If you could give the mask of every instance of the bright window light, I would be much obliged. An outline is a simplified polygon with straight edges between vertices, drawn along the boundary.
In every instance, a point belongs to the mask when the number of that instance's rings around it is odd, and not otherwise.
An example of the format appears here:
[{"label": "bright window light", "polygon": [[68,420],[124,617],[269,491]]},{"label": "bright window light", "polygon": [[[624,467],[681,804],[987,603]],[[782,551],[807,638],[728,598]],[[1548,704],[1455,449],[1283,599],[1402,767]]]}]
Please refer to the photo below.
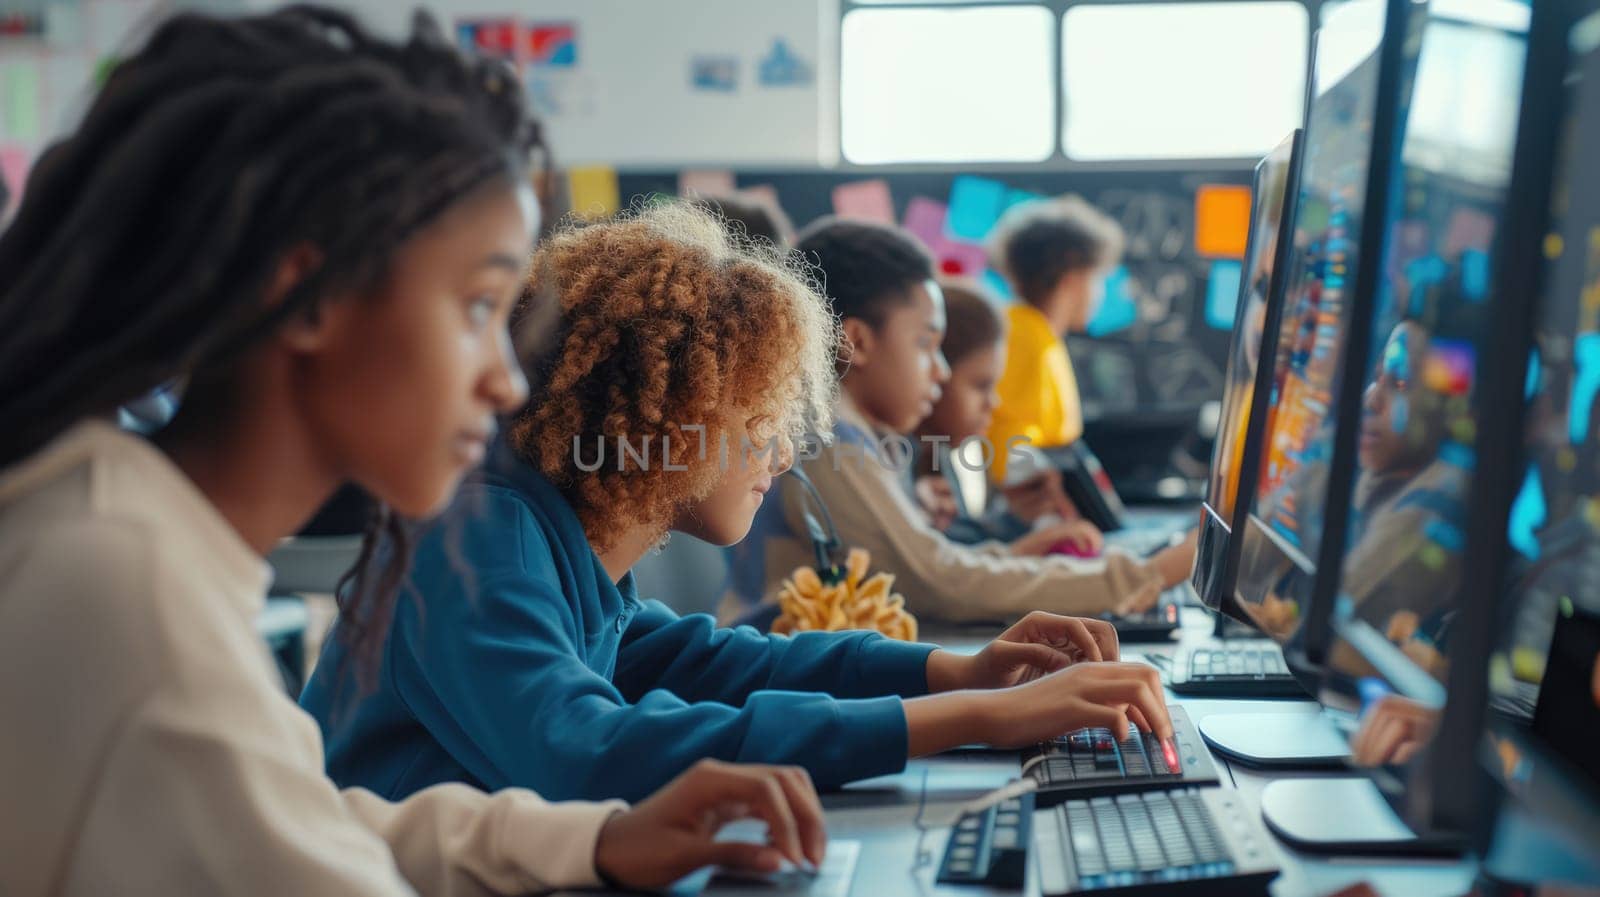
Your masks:
[{"label": "bright window light", "polygon": [[1052,155],[1056,92],[1052,75],[1052,14],[1040,5],[947,9],[856,9],[842,19],[840,88],[842,153],[852,163],[1038,162]]},{"label": "bright window light", "polygon": [[1302,119],[1309,22],[1305,7],[1299,2],[1222,2],[1097,5],[1073,6],[1062,20],[1063,76],[1066,100],[1062,140],[1064,153],[1076,160],[1243,158],[1260,156],[1279,143]]}]

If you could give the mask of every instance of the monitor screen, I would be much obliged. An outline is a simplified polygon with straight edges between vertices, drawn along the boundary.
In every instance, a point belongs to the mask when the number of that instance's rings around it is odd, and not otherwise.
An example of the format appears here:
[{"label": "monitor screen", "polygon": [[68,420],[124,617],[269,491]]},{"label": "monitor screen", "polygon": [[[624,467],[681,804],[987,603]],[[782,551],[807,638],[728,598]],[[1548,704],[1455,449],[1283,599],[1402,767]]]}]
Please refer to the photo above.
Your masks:
[{"label": "monitor screen", "polygon": [[1274,266],[1285,207],[1285,192],[1290,179],[1294,142],[1292,135],[1265,157],[1257,168],[1253,188],[1251,231],[1242,268],[1244,272],[1225,378],[1225,388],[1210,472],[1207,503],[1228,526],[1232,524],[1240,477],[1240,466],[1246,440]]},{"label": "monitor screen", "polygon": [[1376,0],[1355,0],[1331,12],[1319,33],[1313,95],[1305,138],[1305,153],[1268,421],[1263,468],[1252,493],[1235,592],[1238,604],[1257,627],[1285,642],[1298,630],[1312,586],[1330,459],[1335,377],[1341,366],[1350,300],[1361,258],[1359,249],[1377,104],[1386,5]]},{"label": "monitor screen", "polygon": [[[1600,610],[1600,169],[1593,164],[1600,153],[1600,12],[1573,28],[1566,114],[1559,141],[1545,251],[1548,262],[1534,320],[1534,344],[1529,361],[1520,489],[1509,514],[1508,541],[1511,549],[1506,598],[1490,665],[1491,704],[1515,717],[1530,718],[1547,670],[1561,663],[1576,664],[1575,655],[1558,659],[1552,651],[1558,620],[1572,619],[1569,643],[1579,646]],[[1591,734],[1600,723],[1600,706],[1594,706],[1585,722]],[[1592,743],[1571,747],[1593,752]]]},{"label": "monitor screen", "polygon": [[1490,342],[1490,260],[1509,185],[1526,57],[1527,13],[1520,23],[1469,18],[1435,7],[1425,21],[1409,79],[1402,79],[1400,160],[1393,178],[1395,197],[1384,219],[1384,252],[1371,325],[1371,359],[1365,374],[1344,551],[1332,621],[1335,634],[1327,666],[1367,698],[1393,690],[1429,706],[1443,706],[1451,627],[1459,607],[1477,434],[1474,398],[1480,360]]}]

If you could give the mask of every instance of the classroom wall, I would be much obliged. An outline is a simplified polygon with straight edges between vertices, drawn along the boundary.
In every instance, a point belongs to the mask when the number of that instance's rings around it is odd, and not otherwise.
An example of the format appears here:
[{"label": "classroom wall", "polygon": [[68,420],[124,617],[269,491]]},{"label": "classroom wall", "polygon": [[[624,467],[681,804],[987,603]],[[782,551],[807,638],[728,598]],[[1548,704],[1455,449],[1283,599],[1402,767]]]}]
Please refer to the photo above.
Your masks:
[{"label": "classroom wall", "polygon": [[[446,24],[512,22],[524,29],[571,24],[575,33],[573,58],[530,59],[525,47],[515,59],[561,158],[578,164],[602,162],[626,169],[698,165],[733,166],[751,165],[807,167],[830,163],[837,156],[835,64],[838,0],[428,0],[419,4],[377,0],[341,1],[379,27],[399,32],[409,20],[409,10],[420,4]],[[277,0],[246,0],[252,8],[272,8]],[[763,62],[774,75],[777,83],[763,83]],[[718,77],[695,78],[697,68]],[[785,59],[798,61],[798,68],[780,66]],[[775,42],[782,41],[782,53],[775,57]]]}]

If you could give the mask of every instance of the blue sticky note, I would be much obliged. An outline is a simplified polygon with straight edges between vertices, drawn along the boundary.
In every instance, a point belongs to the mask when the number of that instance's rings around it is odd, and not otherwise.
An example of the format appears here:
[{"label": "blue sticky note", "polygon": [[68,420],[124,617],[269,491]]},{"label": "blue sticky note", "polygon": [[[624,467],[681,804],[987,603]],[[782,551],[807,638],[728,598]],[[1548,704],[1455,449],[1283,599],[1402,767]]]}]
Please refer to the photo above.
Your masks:
[{"label": "blue sticky note", "polygon": [[1472,302],[1483,302],[1488,294],[1490,277],[1489,264],[1489,255],[1485,252],[1469,249],[1462,252],[1460,260],[1462,287],[1465,297]]},{"label": "blue sticky note", "polygon": [[1508,528],[1508,540],[1515,549],[1530,560],[1535,560],[1541,555],[1535,532],[1545,524],[1547,512],[1540,479],[1537,467],[1530,464],[1522,487],[1512,506]]},{"label": "blue sticky note", "polygon": [[1205,307],[1205,320],[1208,325],[1219,330],[1232,331],[1240,296],[1242,269],[1240,262],[1232,260],[1223,260],[1212,263],[1208,277],[1207,296]]},{"label": "blue sticky note", "polygon": [[1037,201],[1045,198],[1044,194],[1018,189],[1008,189],[1003,197],[1001,211],[1003,213],[1017,206]]},{"label": "blue sticky note", "polygon": [[1410,314],[1417,317],[1423,313],[1423,304],[1426,287],[1441,282],[1448,272],[1448,264],[1439,256],[1435,254],[1414,260],[1406,265],[1406,277],[1412,288],[1408,305]]},{"label": "blue sticky note", "polygon": [[984,272],[981,279],[984,284],[993,293],[995,297],[1003,302],[1009,302],[1016,298],[1004,276],[991,268],[987,268]]},{"label": "blue sticky note", "polygon": [[1574,349],[1575,362],[1577,370],[1573,386],[1569,411],[1569,435],[1573,444],[1582,444],[1587,439],[1590,423],[1590,411],[1596,397],[1600,392],[1600,333],[1586,333],[1576,339]]},{"label": "blue sticky note", "polygon": [[1132,326],[1137,320],[1138,312],[1130,287],[1128,271],[1120,265],[1106,278],[1104,300],[1096,313],[1087,324],[1087,333],[1092,337],[1103,337]]},{"label": "blue sticky note", "polygon": [[946,228],[948,236],[973,241],[980,241],[987,237],[1000,216],[1007,189],[1003,183],[990,179],[964,175],[955,177],[951,190]]}]

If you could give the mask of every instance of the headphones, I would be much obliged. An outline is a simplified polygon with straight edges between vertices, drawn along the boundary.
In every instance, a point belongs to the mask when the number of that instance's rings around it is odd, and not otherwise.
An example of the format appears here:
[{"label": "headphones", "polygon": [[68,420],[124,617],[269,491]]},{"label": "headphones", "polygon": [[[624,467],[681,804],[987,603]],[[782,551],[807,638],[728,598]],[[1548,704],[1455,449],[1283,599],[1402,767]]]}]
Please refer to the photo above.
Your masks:
[{"label": "headphones", "polygon": [[790,469],[786,475],[793,477],[802,487],[805,497],[802,508],[802,516],[816,555],[816,570],[824,585],[834,585],[845,580],[846,574],[846,553],[830,514],[814,484],[798,465]]}]

